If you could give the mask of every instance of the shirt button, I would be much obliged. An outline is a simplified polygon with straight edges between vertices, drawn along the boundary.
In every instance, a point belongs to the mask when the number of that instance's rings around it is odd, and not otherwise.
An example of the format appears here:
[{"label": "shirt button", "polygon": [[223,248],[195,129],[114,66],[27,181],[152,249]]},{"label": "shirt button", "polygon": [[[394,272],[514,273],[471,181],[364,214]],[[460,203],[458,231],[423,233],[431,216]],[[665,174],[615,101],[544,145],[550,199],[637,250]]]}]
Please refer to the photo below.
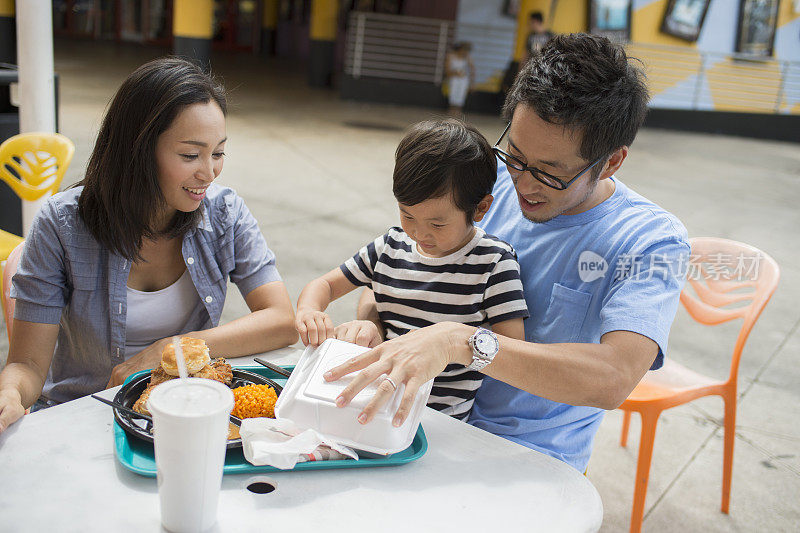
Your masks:
[{"label": "shirt button", "polygon": [[210,296],[206,296],[205,301],[207,303],[211,303],[213,300],[214,299]]},{"label": "shirt button", "polygon": [[193,257],[189,257],[188,259],[187,257],[187,264],[190,265],[194,264],[194,260]]}]

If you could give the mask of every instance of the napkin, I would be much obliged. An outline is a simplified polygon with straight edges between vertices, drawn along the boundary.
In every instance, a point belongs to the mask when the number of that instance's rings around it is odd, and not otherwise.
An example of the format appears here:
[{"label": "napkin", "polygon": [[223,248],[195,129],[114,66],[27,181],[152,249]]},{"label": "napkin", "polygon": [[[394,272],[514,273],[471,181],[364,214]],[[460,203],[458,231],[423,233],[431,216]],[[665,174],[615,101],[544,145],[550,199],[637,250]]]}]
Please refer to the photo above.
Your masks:
[{"label": "napkin", "polygon": [[322,460],[335,460],[351,458],[358,461],[358,455],[350,448],[330,440],[313,430],[301,430],[291,420],[285,419],[257,418],[247,418],[242,421],[240,432],[244,454],[247,461],[254,465],[268,465],[281,469],[291,469],[299,462]]}]

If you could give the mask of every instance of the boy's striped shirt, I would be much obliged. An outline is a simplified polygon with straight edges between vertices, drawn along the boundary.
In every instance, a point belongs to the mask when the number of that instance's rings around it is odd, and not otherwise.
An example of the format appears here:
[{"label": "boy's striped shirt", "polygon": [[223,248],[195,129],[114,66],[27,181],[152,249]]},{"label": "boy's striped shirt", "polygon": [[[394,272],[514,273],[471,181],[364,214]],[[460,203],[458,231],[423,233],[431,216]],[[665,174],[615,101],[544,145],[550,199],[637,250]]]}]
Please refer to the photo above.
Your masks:
[{"label": "boy's striped shirt", "polygon": [[[388,340],[413,330],[444,321],[453,321],[474,326],[493,324],[515,318],[526,318],[528,313],[523,294],[516,254],[511,246],[477,228],[474,237],[461,249],[445,257],[435,258],[420,255],[414,242],[401,228],[395,227],[365,246],[355,255],[339,267],[352,284],[369,286],[375,294],[377,309]],[[435,379],[428,405],[458,418],[466,418],[484,374],[476,371],[468,371],[461,365],[450,365]]]}]

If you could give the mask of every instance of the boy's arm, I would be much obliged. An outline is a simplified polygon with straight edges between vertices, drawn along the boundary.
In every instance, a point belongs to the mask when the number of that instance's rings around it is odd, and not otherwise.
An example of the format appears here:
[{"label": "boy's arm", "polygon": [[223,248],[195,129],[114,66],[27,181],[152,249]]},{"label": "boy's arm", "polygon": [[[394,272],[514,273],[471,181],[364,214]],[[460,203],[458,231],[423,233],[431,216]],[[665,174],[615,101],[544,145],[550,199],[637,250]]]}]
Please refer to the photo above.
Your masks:
[{"label": "boy's arm", "polygon": [[525,340],[524,321],[522,318],[514,318],[493,324],[491,327],[492,331],[496,334],[515,339]]},{"label": "boy's arm", "polygon": [[295,324],[302,341],[306,345],[319,345],[326,339],[334,336],[334,328],[329,316],[324,311],[331,302],[354,290],[356,286],[345,277],[340,268],[336,268],[321,277],[314,280],[305,287],[298,298]]}]

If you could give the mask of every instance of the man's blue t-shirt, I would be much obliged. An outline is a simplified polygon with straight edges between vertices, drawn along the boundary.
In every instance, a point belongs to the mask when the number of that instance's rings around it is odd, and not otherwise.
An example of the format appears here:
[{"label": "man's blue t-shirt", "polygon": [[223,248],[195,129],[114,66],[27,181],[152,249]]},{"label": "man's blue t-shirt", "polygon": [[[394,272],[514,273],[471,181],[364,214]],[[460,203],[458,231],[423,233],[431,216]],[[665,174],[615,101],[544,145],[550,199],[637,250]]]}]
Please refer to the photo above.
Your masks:
[{"label": "man's blue t-shirt", "polygon": [[[614,177],[615,190],[611,197],[588,211],[575,215],[562,215],[543,223],[534,223],[523,217],[513,183],[504,165],[499,163],[494,203],[481,225],[485,231],[511,244],[518,254],[525,297],[531,317],[525,320],[526,341],[540,343],[599,343],[603,333],[619,330],[633,331],[658,343],[659,351],[651,369],[659,368],[662,364],[670,328],[676,312],[690,251],[685,228],[677,218],[631,190]],[[562,404],[533,395],[487,376],[478,392],[469,423],[562,460],[582,471],[586,469],[594,436],[603,416],[603,409]]]}]

